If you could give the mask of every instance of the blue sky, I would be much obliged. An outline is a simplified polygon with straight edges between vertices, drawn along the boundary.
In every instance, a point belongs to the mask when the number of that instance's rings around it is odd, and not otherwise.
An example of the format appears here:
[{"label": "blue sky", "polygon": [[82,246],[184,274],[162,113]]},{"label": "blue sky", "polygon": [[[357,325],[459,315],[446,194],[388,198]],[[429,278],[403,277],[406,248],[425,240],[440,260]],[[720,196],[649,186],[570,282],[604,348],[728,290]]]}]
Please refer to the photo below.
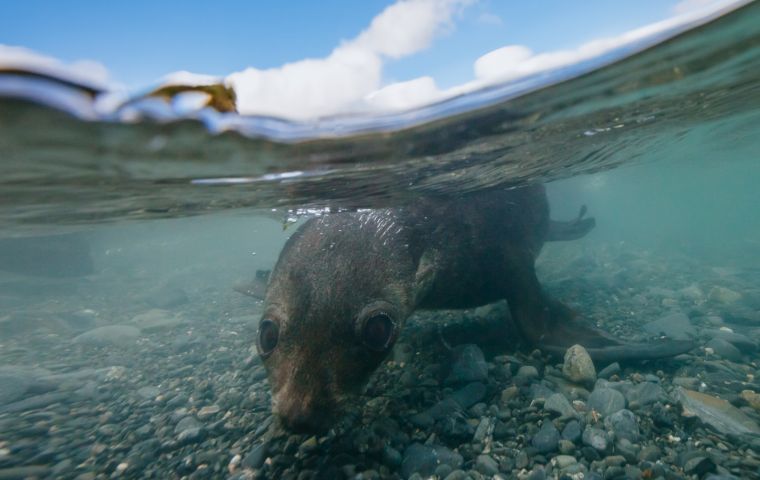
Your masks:
[{"label": "blue sky", "polygon": [[[316,116],[350,110],[390,84],[412,81],[375,97],[375,103],[410,108],[412,96],[428,102],[444,97],[484,73],[514,73],[543,52],[574,49],[595,39],[615,37],[626,31],[672,17],[677,10],[686,10],[715,0],[585,0],[581,3],[561,0],[339,0],[272,2],[235,0],[223,2],[132,0],[128,2],[26,0],[0,2],[0,45],[21,46],[67,63],[89,59],[107,67],[111,82],[134,92],[150,87],[164,75],[181,70],[225,77],[236,89],[243,106],[260,106],[253,113],[284,115],[303,106],[301,116]],[[475,62],[487,53],[509,45],[520,45],[523,50],[501,52],[478,74]],[[534,59],[535,69],[557,61],[553,58]],[[398,48],[385,47],[399,37],[403,40]],[[296,68],[280,67],[298,61]]]},{"label": "blue sky", "polygon": [[[95,60],[105,65],[114,79],[131,87],[145,86],[165,74],[179,69],[222,76],[249,66],[268,68],[305,58],[326,56],[342,40],[354,37],[369,24],[372,18],[393,2],[376,0],[348,1],[335,0],[319,1],[292,0],[288,2],[239,1],[213,2],[133,0],[129,2],[26,0],[0,2],[0,43],[27,47],[67,62],[84,59]],[[653,0],[586,0],[582,2],[555,0],[519,1],[480,1],[466,8],[456,20],[453,30],[442,34],[431,48],[414,56],[387,63],[385,74],[388,80],[403,80],[426,74],[434,76],[444,85],[460,82],[470,75],[474,59],[488,51],[510,43],[519,43],[541,51],[576,45],[600,36],[609,36],[670,16],[676,2]]]}]

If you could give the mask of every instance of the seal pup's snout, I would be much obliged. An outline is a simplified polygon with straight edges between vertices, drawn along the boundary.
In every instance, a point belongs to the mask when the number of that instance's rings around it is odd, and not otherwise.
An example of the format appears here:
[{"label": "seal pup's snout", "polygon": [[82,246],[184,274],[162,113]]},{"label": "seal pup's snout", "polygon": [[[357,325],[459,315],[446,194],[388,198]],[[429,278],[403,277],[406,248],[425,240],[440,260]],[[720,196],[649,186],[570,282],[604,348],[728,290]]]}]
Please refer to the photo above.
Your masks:
[{"label": "seal pup's snout", "polygon": [[328,401],[319,399],[312,395],[304,395],[290,394],[286,391],[281,391],[277,396],[276,409],[276,413],[284,425],[289,429],[295,432],[305,433],[306,432],[322,432],[327,430],[331,425],[334,418],[334,409]]}]

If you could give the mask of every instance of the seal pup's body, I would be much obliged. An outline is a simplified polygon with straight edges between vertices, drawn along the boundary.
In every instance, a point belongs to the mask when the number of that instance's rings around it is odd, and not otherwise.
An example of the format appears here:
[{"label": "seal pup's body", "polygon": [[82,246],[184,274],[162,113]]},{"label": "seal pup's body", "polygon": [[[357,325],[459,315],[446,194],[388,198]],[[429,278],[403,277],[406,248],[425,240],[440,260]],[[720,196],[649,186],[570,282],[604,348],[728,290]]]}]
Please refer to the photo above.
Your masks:
[{"label": "seal pup's body", "polygon": [[560,353],[573,344],[582,343],[597,360],[647,359],[673,355],[689,349],[689,343],[627,344],[576,322],[574,313],[542,292],[533,267],[544,241],[578,238],[594,227],[594,220],[580,218],[570,222],[552,222],[549,217],[549,207],[543,186],[535,186],[465,195],[455,200],[423,199],[408,207],[327,215],[307,221],[288,240],[270,276],[265,296],[264,312],[259,329],[258,348],[266,366],[273,395],[273,410],[293,429],[309,430],[328,427],[344,399],[364,386],[368,378],[391,349],[407,317],[418,308],[467,308],[507,299],[513,320],[525,341],[552,353]]}]

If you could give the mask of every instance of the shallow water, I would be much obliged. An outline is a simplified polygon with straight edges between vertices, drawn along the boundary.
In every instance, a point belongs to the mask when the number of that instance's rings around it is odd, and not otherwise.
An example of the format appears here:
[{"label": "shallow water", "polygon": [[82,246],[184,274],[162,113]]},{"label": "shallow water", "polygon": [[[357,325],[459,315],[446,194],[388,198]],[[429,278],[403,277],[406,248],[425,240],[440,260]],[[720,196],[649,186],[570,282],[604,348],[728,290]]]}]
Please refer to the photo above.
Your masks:
[{"label": "shallow water", "polygon": [[[581,472],[606,478],[760,478],[760,369],[760,188],[760,126],[760,6],[756,3],[603,69],[609,59],[597,59],[590,74],[579,67],[415,113],[373,120],[376,132],[365,131],[368,120],[334,119],[315,125],[294,125],[261,118],[248,124],[235,116],[173,122],[87,122],[25,100],[0,96],[0,226],[0,478],[407,478],[413,475],[464,478],[568,478]],[[599,381],[573,384],[562,376],[562,359],[552,359],[503,337],[504,303],[470,310],[415,313],[390,358],[374,375],[367,390],[330,433],[316,437],[283,433],[271,425],[269,388],[254,344],[262,304],[232,289],[275,263],[280,248],[300,223],[299,211],[402,205],[425,193],[450,198],[467,191],[516,185],[530,180],[547,182],[553,218],[570,219],[585,203],[598,226],[581,241],[547,244],[536,265],[546,290],[582,313],[586,320],[623,339],[645,341],[663,335],[696,339],[698,347],[673,359],[619,366],[595,365]],[[462,345],[485,356],[485,374],[459,383],[448,381]],[[621,399],[634,420],[606,408]],[[209,133],[223,119],[239,131]]]}]

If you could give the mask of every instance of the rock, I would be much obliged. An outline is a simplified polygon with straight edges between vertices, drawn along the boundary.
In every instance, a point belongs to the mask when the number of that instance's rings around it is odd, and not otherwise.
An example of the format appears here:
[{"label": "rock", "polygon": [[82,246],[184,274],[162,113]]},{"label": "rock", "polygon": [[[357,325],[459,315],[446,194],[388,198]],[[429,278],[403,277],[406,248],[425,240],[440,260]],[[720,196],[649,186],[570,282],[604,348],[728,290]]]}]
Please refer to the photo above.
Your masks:
[{"label": "rock", "polygon": [[582,435],[583,444],[591,447],[598,452],[603,452],[607,450],[609,445],[609,440],[605,432],[595,427],[587,426]]},{"label": "rock", "polygon": [[558,468],[563,469],[569,466],[577,463],[576,457],[569,455],[558,455],[552,459],[552,463]]},{"label": "rock", "polygon": [[444,382],[448,385],[466,383],[486,380],[488,377],[488,368],[483,353],[480,348],[472,344],[467,344],[458,346],[454,349],[454,361],[450,373]]},{"label": "rock", "polygon": [[618,362],[614,362],[601,370],[598,374],[598,378],[609,379],[613,375],[618,374],[622,371],[620,365]]},{"label": "rock", "polygon": [[751,390],[743,390],[739,396],[747,402],[752,408],[756,410],[760,410],[760,394],[757,393]]},{"label": "rock", "polygon": [[151,400],[156,398],[160,394],[160,390],[158,387],[150,386],[145,386],[147,387],[142,387],[137,390],[137,394],[141,397],[147,400]]},{"label": "rock", "polygon": [[184,290],[178,287],[164,286],[149,294],[144,297],[145,302],[156,308],[165,309],[176,307],[187,303],[189,300]]},{"label": "rock", "polygon": [[557,450],[560,437],[559,431],[556,428],[552,422],[547,420],[533,437],[531,444],[540,453],[549,453]]},{"label": "rock", "polygon": [[395,469],[399,467],[402,462],[402,458],[401,453],[392,447],[388,445],[386,445],[383,450],[382,458],[384,463],[390,467]]},{"label": "rock", "polygon": [[268,452],[269,446],[269,442],[264,442],[255,446],[251,450],[243,459],[241,463],[242,466],[252,469],[257,469],[261,467],[266,459]]},{"label": "rock", "polygon": [[714,302],[725,304],[733,304],[737,302],[742,299],[742,295],[726,287],[716,286],[710,290],[708,295],[708,299]]},{"label": "rock", "polygon": [[675,340],[688,340],[697,334],[689,319],[684,313],[673,313],[654,321],[648,323],[643,326],[644,330],[649,333],[655,335],[663,335]]},{"label": "rock", "polygon": [[143,331],[148,332],[170,329],[175,327],[183,323],[182,317],[166,310],[158,309],[153,309],[144,313],[134,316],[131,321],[133,325]]},{"label": "rock", "polygon": [[217,405],[211,405],[209,406],[205,406],[200,409],[197,414],[198,419],[202,420],[216,414],[222,409]]},{"label": "rock", "polygon": [[438,465],[446,464],[455,469],[459,468],[463,462],[462,456],[442,446],[428,446],[417,443],[412,443],[405,451],[401,466],[401,473],[404,478],[409,478],[412,474],[417,473],[423,477],[431,476],[434,472]]},{"label": "rock", "polygon": [[664,390],[660,384],[652,382],[643,382],[624,389],[624,394],[630,408],[635,409],[652,404],[665,398]]},{"label": "rock", "polygon": [[639,460],[644,461],[655,462],[661,458],[662,454],[660,448],[655,445],[648,445],[641,449],[638,455]]},{"label": "rock", "polygon": [[475,466],[475,470],[485,475],[492,476],[498,474],[499,472],[498,462],[488,455],[479,455],[476,460]]},{"label": "rock", "polygon": [[0,405],[2,405],[20,400],[28,390],[32,382],[28,377],[20,373],[0,372]]},{"label": "rock", "polygon": [[539,377],[539,374],[536,368],[528,365],[524,365],[519,368],[514,378],[515,384],[520,385],[526,385],[530,383],[535,379]]},{"label": "rock", "polygon": [[563,394],[555,393],[547,398],[543,405],[544,410],[551,412],[558,413],[561,418],[565,418],[576,417],[578,414]]},{"label": "rock", "polygon": [[593,390],[588,399],[587,404],[588,408],[592,409],[605,416],[607,416],[622,409],[626,406],[623,394],[611,388],[602,387],[598,387]]},{"label": "rock", "polygon": [[73,339],[73,343],[100,347],[107,346],[126,346],[134,344],[140,334],[140,330],[134,326],[126,325],[111,325],[96,328],[88,331],[77,336]]},{"label": "rock", "polygon": [[590,385],[596,381],[596,371],[592,360],[585,348],[580,345],[574,345],[567,350],[564,357],[563,374],[571,381],[582,384]]},{"label": "rock", "polygon": [[703,422],[709,425],[722,434],[760,434],[760,427],[748,416],[725,400],[706,394],[678,387],[677,394],[683,408],[683,415],[699,418]]},{"label": "rock", "polygon": [[177,436],[177,440],[180,445],[183,445],[200,442],[204,440],[206,435],[205,429],[202,427],[193,427],[181,431]]},{"label": "rock", "polygon": [[486,393],[486,387],[483,383],[477,382],[473,382],[451,394],[450,398],[457,402],[461,407],[462,409],[466,409],[483,399]]},{"label": "rock", "polygon": [[731,331],[730,329],[720,328],[722,329],[709,329],[702,332],[707,338],[718,338],[727,341],[742,352],[749,354],[758,350],[758,344],[745,335]]},{"label": "rock", "polygon": [[623,409],[614,413],[605,419],[604,423],[606,428],[614,433],[616,438],[629,440],[631,442],[637,442],[639,439],[639,428],[634,414],[629,410]]},{"label": "rock", "polygon": [[692,475],[697,475],[700,477],[708,473],[716,471],[716,465],[710,457],[704,456],[697,456],[686,461],[683,467],[685,473]]},{"label": "rock", "polygon": [[742,358],[741,352],[734,345],[723,339],[719,338],[712,338],[706,345],[706,347],[711,348],[715,353],[728,360],[736,362],[741,362]]},{"label": "rock", "polygon": [[580,423],[576,420],[570,420],[565,426],[562,431],[561,435],[563,439],[576,443],[581,439],[582,433]]},{"label": "rock", "polygon": [[195,419],[194,417],[190,416],[184,416],[177,424],[174,431],[176,434],[180,433],[185,430],[202,427],[202,424]]}]

